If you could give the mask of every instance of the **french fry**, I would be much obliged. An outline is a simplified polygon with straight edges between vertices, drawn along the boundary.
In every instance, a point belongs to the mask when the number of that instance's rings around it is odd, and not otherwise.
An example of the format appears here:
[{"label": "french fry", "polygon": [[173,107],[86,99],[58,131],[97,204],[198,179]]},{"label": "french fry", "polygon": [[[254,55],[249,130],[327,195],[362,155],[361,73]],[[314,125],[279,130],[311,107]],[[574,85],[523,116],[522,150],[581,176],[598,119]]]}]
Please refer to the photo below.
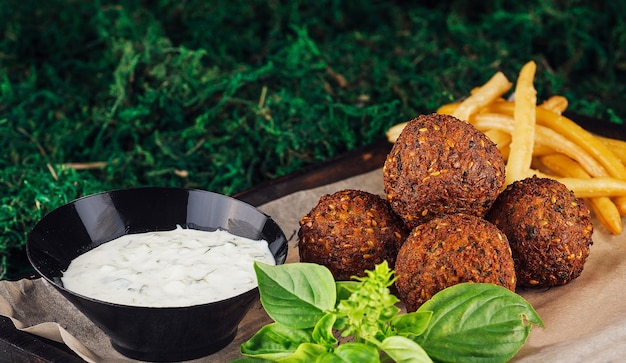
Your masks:
[{"label": "french fry", "polygon": [[533,84],[536,67],[535,63],[532,61],[525,64],[521,70],[516,84],[515,93],[514,116],[515,122],[513,131],[511,135],[512,138],[506,168],[505,184],[508,185],[517,180],[523,179],[531,165],[535,133],[536,110],[536,91]]},{"label": "french fry", "polygon": [[597,159],[599,163],[603,165],[609,175],[615,178],[626,180],[626,168],[610,149],[609,149],[593,135],[568,118],[551,112],[546,110],[537,109],[537,119],[539,123],[552,129],[579,145]]},{"label": "french fry", "polygon": [[539,143],[535,140],[536,141],[533,150],[533,156],[541,156],[551,154],[557,151],[550,145]]},{"label": "french fry", "polygon": [[[626,166],[619,163],[626,164],[626,141],[602,137],[593,135],[568,118],[551,112],[547,110],[543,110],[537,109],[537,124],[552,128],[559,123],[563,123],[563,125],[558,126],[555,131],[563,131],[563,136],[587,151],[607,170],[614,170],[608,173],[614,177],[622,179],[626,174]],[[499,102],[488,105],[479,114],[509,115],[513,116],[514,102]],[[440,106],[437,112],[450,114],[460,103],[451,103]]]},{"label": "french fry", "polygon": [[605,226],[610,233],[617,235],[621,234],[623,227],[621,219],[621,215],[615,203],[609,197],[595,197],[597,198],[592,198],[589,204],[593,212],[601,223]]},{"label": "french fry", "polygon": [[453,115],[457,108],[459,107],[460,103],[456,102],[457,103],[453,103],[445,104],[439,107],[436,111],[437,113],[442,114]]},{"label": "french fry", "polygon": [[500,130],[494,128],[494,129],[485,130],[485,135],[493,142],[494,142],[502,154],[505,161],[508,157],[509,149],[511,138],[510,133]]},{"label": "french fry", "polygon": [[395,142],[404,128],[408,122],[401,122],[403,123],[396,124],[391,127],[386,131],[386,135],[387,139],[390,143],[395,143]]},{"label": "french fry", "polygon": [[499,145],[506,146],[511,142],[511,138],[510,133],[494,128],[493,129],[489,129],[484,132],[496,145],[501,146]]},{"label": "french fry", "polygon": [[[479,88],[473,90],[470,96],[456,106],[449,112],[438,110],[437,113],[440,113],[452,115],[462,120],[467,121],[471,114],[475,113],[476,111],[499,98],[511,88],[512,84],[502,72],[496,72],[484,85]],[[386,133],[388,141],[393,143],[397,138],[408,122],[403,122],[392,126]]]},{"label": "french fry", "polygon": [[[607,148],[611,150],[616,157],[624,164],[626,165],[626,142],[624,141],[606,137],[596,136]],[[616,205],[619,212],[621,216],[626,216],[626,197],[616,197],[613,201]]]},{"label": "french fry", "polygon": [[626,141],[619,140],[600,136],[596,136],[606,147],[613,151],[613,152],[622,162],[622,163],[626,164]]},{"label": "french fry", "polygon": [[[578,145],[584,149],[590,154],[608,171],[609,175],[615,178],[626,180],[626,167],[597,137],[581,127],[573,121],[566,117],[541,108],[536,108],[537,117],[536,120],[538,124],[552,129]],[[510,102],[490,103],[485,111],[492,113],[497,113],[509,115],[513,115],[514,104]]]},{"label": "french fry", "polygon": [[[616,205],[609,197],[603,196],[600,197],[586,198],[587,203],[598,219],[607,229],[612,234],[617,235],[621,233],[623,227],[620,213]],[[545,166],[556,174],[561,176],[591,179],[591,177],[579,164],[565,155],[561,154],[546,155],[540,158],[541,161]]]},{"label": "french fry", "polygon": [[619,211],[620,215],[625,216],[626,214],[626,197],[618,197],[613,200]]},{"label": "french fry", "polygon": [[[605,168],[611,176],[622,180],[626,180],[626,168],[621,160],[599,138],[593,135],[566,117],[557,115],[547,110],[537,109],[537,121],[563,132],[568,139],[573,141],[591,153]],[[626,215],[626,196],[617,196],[613,200],[622,216]],[[512,107],[503,103],[493,104],[488,108],[503,111],[507,109],[510,114]]]},{"label": "french fry", "polygon": [[544,173],[536,172],[535,175],[548,178],[552,178],[566,185],[569,189],[573,191],[577,197],[582,198],[599,197],[606,196],[610,197],[619,196],[626,196],[626,181],[611,177],[595,177],[590,179],[566,177],[561,177],[550,175]]},{"label": "french fry", "polygon": [[546,167],[552,172],[556,175],[564,177],[568,177],[585,178],[589,179],[591,177],[577,162],[565,155],[557,153],[550,154],[540,157],[542,164]]},{"label": "french fry", "polygon": [[[534,155],[538,155],[538,145],[541,145],[541,152],[544,153],[546,148],[563,153],[580,163],[589,174],[596,176],[608,176],[606,169],[584,149],[566,138],[550,129],[540,125],[535,126],[535,141],[533,149],[529,154]],[[485,114],[481,113],[476,115],[471,119],[471,123],[479,130],[483,131],[491,129],[498,129],[512,134],[514,131],[514,121],[510,116],[499,114]],[[522,171],[522,175],[526,175],[526,171],[529,167]],[[510,153],[507,164],[511,162]],[[511,143],[511,148],[514,147]]]},{"label": "french fry", "polygon": [[511,88],[512,84],[502,72],[496,72],[487,82],[462,102],[452,115],[462,120],[467,121],[471,115],[481,108],[491,103],[505,93]]},{"label": "french fry", "polygon": [[551,111],[560,115],[566,110],[568,106],[568,99],[562,96],[556,95],[552,96],[541,104],[538,106],[544,109]]}]

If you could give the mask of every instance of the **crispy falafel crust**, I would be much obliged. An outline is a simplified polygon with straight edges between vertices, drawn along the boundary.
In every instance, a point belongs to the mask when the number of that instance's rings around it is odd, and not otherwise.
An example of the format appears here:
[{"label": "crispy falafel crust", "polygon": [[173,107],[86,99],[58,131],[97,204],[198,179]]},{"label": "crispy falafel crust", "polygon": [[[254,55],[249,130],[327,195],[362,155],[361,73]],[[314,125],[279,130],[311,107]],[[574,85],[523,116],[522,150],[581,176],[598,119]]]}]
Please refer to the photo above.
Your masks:
[{"label": "crispy falafel crust", "polygon": [[398,254],[395,269],[397,279],[395,284],[400,298],[406,305],[408,311],[415,311],[436,293],[453,285],[464,282],[480,282],[497,284],[514,291],[516,287],[516,276],[511,251],[506,236],[492,224],[476,216],[458,213],[435,218],[413,229]]},{"label": "crispy falafel crust", "polygon": [[408,122],[389,153],[384,164],[383,173],[384,189],[393,209],[405,222],[410,229],[435,217],[447,214],[464,213],[482,217],[491,206],[504,184],[505,174],[505,164],[502,154],[493,142],[484,134],[471,125],[452,116],[440,114],[420,115]]},{"label": "crispy falafel crust", "polygon": [[589,210],[582,200],[577,198],[564,184],[552,179],[533,176],[510,184],[499,196],[485,218],[492,222],[506,234],[512,249],[519,285],[540,287],[562,285],[578,277],[582,272],[592,244],[593,228]]},{"label": "crispy falafel crust", "polygon": [[348,189],[322,196],[315,207],[300,220],[300,228],[298,232],[300,261],[318,263],[329,268],[336,280],[349,280],[353,276],[364,276],[366,269],[373,270],[375,266],[386,259],[393,269],[398,250],[404,241],[408,233],[401,220],[391,209],[388,202],[379,196],[365,191]]}]

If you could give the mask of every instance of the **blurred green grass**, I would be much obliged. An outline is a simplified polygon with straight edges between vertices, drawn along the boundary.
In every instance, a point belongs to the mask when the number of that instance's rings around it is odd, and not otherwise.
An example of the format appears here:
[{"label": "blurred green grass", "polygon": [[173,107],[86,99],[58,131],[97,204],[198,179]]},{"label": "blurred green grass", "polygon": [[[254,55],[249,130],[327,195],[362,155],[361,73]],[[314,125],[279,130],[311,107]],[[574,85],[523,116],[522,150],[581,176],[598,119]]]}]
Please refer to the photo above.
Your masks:
[{"label": "blurred green grass", "polygon": [[594,1],[404,1],[168,1],[107,1],[55,0],[45,2],[0,0],[0,177],[0,278],[16,278],[29,270],[24,253],[25,238],[38,219],[59,205],[86,194],[116,188],[150,185],[196,187],[229,195],[376,140],[392,125],[435,110],[441,104],[460,99],[500,69],[513,81],[521,65],[532,59],[538,63],[536,86],[540,100],[557,93],[569,98],[571,110],[622,125],[626,116],[625,90],[626,84],[626,3]]}]

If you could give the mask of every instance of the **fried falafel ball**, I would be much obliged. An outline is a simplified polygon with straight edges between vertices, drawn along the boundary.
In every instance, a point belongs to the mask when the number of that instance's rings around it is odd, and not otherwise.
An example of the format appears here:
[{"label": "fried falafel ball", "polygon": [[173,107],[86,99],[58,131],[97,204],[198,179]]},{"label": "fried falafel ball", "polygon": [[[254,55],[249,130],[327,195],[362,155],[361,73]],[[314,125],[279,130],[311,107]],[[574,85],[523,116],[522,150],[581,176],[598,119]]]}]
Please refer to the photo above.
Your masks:
[{"label": "fried falafel ball", "polygon": [[497,284],[514,291],[516,287],[516,276],[511,251],[506,236],[492,224],[481,218],[469,214],[458,213],[435,218],[413,229],[398,253],[395,267],[396,285],[400,299],[405,303],[409,312],[416,310],[436,293],[455,284],[466,282],[480,282]]},{"label": "fried falafel ball", "polygon": [[577,198],[565,185],[553,179],[533,176],[510,184],[497,199],[485,217],[505,233],[510,243],[515,263],[519,286],[532,286],[541,287],[563,285],[580,275],[590,251],[593,229],[589,210],[582,200]]},{"label": "fried falafel ball", "polygon": [[465,213],[482,217],[491,206],[504,184],[505,176],[505,164],[502,154],[493,142],[484,134],[468,123],[449,115],[440,114],[420,115],[408,122],[396,141],[385,161],[383,171],[384,191],[394,211],[402,218],[409,230],[435,217],[446,214]]},{"label": "fried falafel ball", "polygon": [[353,276],[365,276],[365,270],[373,270],[375,266],[385,260],[393,267],[398,250],[404,241],[408,233],[401,220],[391,209],[387,201],[379,196],[365,191],[348,189],[322,196],[315,207],[301,219],[298,233],[300,261],[317,263],[328,267],[336,280],[349,280]]}]

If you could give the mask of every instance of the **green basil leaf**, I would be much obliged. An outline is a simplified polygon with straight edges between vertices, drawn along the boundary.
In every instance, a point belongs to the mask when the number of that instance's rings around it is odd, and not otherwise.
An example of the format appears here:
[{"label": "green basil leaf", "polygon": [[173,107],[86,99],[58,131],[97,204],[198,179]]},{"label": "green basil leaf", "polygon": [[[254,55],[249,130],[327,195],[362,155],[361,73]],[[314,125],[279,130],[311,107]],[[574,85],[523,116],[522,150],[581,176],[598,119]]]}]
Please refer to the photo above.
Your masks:
[{"label": "green basil leaf", "polygon": [[240,352],[245,356],[265,359],[270,360],[274,360],[292,355],[298,349],[301,344],[313,341],[312,340],[311,330],[301,330],[288,327],[278,323],[272,323],[262,327],[258,332],[240,346]]},{"label": "green basil leaf", "polygon": [[305,363],[316,362],[318,358],[327,354],[326,348],[320,345],[312,343],[302,343],[298,348],[293,354],[285,358],[280,359],[280,363]]},{"label": "green basil leaf", "polygon": [[432,363],[431,359],[424,349],[419,344],[408,338],[400,336],[392,336],[384,339],[380,345],[380,347],[395,363]]},{"label": "green basil leaf", "polygon": [[338,356],[331,352],[326,352],[316,357],[314,361],[310,361],[313,363],[347,363],[344,359]]},{"label": "green basil leaf", "polygon": [[337,295],[337,300],[344,300],[348,299],[353,292],[357,291],[362,282],[356,281],[336,281]]},{"label": "green basil leaf", "polygon": [[543,327],[543,322],[530,303],[517,294],[503,287],[491,284],[479,283],[462,283],[443,290],[421,306],[417,311],[433,313],[429,326],[423,334],[413,338],[435,360],[451,360],[467,362],[505,362],[511,359],[524,344],[530,332],[532,323]]},{"label": "green basil leaf", "polygon": [[342,344],[335,349],[334,354],[339,357],[340,357],[346,362],[361,362],[376,363],[380,362],[380,355],[378,349],[374,346],[362,343],[352,342],[348,342]]},{"label": "green basil leaf", "polygon": [[326,314],[320,319],[314,328],[312,334],[313,341],[321,345],[331,348],[333,347],[339,342],[333,334],[333,326],[336,320],[336,315],[332,314]]},{"label": "green basil leaf", "polygon": [[347,324],[348,320],[347,317],[343,316],[336,316],[336,320],[333,328],[336,330],[342,330],[346,329]]},{"label": "green basil leaf", "polygon": [[421,335],[427,328],[433,313],[429,311],[418,311],[414,312],[394,316],[391,320],[391,324],[397,335],[403,336],[414,335]]},{"label": "green basil leaf", "polygon": [[261,302],[268,315],[275,321],[287,326],[300,329],[312,328],[325,313],[325,312],[334,308],[336,300],[336,288],[335,281],[330,271],[325,266],[309,263],[285,264],[276,266],[255,262],[254,266],[258,282]]},{"label": "green basil leaf", "polygon": [[230,362],[231,363],[265,363],[272,362],[264,359],[249,357],[242,357],[244,358],[239,358]]}]

